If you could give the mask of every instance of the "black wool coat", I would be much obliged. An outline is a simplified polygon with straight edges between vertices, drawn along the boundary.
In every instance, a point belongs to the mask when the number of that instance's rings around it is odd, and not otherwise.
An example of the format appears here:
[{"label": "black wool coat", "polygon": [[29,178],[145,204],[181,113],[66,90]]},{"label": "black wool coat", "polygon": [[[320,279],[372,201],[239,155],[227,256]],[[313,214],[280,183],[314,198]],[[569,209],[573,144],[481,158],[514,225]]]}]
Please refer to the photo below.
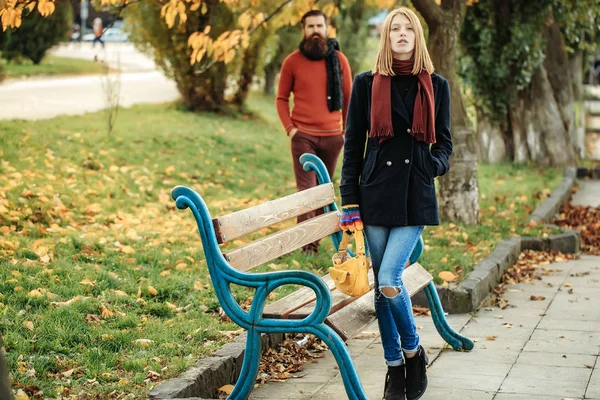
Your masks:
[{"label": "black wool coat", "polygon": [[417,92],[417,83],[412,85],[404,100],[393,84],[391,90],[393,137],[380,144],[378,139],[368,138],[371,114],[370,109],[372,101],[372,87],[374,76],[370,71],[356,76],[353,85],[346,123],[344,153],[340,190],[343,205],[350,204],[359,204],[363,224],[389,227],[439,224],[438,206],[433,178],[445,174],[450,169],[449,160],[453,148],[450,127],[450,92],[447,80],[438,74],[431,74],[434,93],[436,143],[431,146],[427,143],[417,141],[410,133],[414,103]]}]

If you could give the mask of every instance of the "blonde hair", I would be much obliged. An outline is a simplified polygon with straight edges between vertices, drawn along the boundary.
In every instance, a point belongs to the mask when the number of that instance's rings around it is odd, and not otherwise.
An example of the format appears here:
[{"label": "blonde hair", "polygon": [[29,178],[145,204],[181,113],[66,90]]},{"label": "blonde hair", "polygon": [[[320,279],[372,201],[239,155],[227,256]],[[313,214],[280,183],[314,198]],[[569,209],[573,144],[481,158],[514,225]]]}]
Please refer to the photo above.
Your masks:
[{"label": "blonde hair", "polygon": [[388,76],[395,76],[392,66],[393,58],[393,54],[390,43],[390,36],[391,26],[393,18],[399,15],[405,16],[410,22],[415,34],[415,46],[413,52],[414,64],[412,72],[413,75],[419,74],[422,70],[426,70],[431,75],[434,71],[434,67],[427,49],[424,34],[423,28],[417,15],[411,10],[405,7],[401,7],[390,12],[383,23],[377,55],[372,68],[372,72]]}]

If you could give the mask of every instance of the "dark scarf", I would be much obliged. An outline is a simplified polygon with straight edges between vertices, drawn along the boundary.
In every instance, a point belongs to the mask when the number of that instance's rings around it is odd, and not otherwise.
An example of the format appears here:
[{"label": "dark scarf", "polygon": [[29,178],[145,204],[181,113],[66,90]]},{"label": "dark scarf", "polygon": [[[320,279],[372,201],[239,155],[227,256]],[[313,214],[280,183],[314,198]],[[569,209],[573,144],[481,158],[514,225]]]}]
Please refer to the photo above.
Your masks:
[{"label": "dark scarf", "polygon": [[[340,47],[336,39],[330,38],[327,41],[328,45],[328,49],[323,58],[326,60],[327,82],[327,98],[328,108],[330,112],[339,111],[343,108],[343,103],[342,78],[339,60],[336,50],[339,51]],[[317,61],[321,59],[316,59],[305,52],[302,43],[301,41],[299,49],[304,56],[313,61]]]},{"label": "dark scarf", "polygon": [[[436,143],[434,117],[435,119],[434,104],[434,97],[431,76],[426,70],[422,70],[422,72],[416,75],[418,82],[418,89],[414,105],[412,126],[411,133],[416,140],[429,143]],[[392,121],[391,90],[391,77],[382,75],[378,73],[375,76],[372,88],[371,123],[369,138],[378,138],[380,143],[394,136]],[[414,59],[408,60],[393,60],[393,70],[396,75],[408,75],[412,74],[413,65]]]}]

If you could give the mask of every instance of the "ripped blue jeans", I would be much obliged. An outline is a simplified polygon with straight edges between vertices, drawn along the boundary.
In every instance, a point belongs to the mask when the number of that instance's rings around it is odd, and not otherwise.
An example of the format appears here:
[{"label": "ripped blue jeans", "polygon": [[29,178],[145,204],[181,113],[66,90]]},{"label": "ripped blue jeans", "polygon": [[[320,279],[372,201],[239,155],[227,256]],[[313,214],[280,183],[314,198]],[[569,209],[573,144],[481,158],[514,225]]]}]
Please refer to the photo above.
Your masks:
[{"label": "ripped blue jeans", "polygon": [[[398,366],[404,363],[402,351],[408,354],[417,352],[419,345],[419,338],[416,329],[410,296],[404,286],[402,279],[402,273],[409,258],[419,239],[424,227],[420,226],[407,226],[390,228],[379,226],[365,226],[365,232],[375,276],[375,308],[386,362],[388,366]],[[381,292],[380,288],[395,288],[400,292],[393,296],[386,296]]]}]

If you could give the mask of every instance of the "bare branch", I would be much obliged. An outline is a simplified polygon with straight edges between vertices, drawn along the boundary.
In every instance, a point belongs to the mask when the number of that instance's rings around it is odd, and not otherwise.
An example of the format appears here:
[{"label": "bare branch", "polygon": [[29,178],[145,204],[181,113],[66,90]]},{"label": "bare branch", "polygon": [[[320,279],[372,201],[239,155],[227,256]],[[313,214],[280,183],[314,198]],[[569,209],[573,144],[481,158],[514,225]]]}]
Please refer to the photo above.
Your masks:
[{"label": "bare branch", "polygon": [[417,10],[424,18],[428,25],[436,25],[441,24],[444,18],[444,11],[438,6],[434,0],[411,0],[412,4]]}]

